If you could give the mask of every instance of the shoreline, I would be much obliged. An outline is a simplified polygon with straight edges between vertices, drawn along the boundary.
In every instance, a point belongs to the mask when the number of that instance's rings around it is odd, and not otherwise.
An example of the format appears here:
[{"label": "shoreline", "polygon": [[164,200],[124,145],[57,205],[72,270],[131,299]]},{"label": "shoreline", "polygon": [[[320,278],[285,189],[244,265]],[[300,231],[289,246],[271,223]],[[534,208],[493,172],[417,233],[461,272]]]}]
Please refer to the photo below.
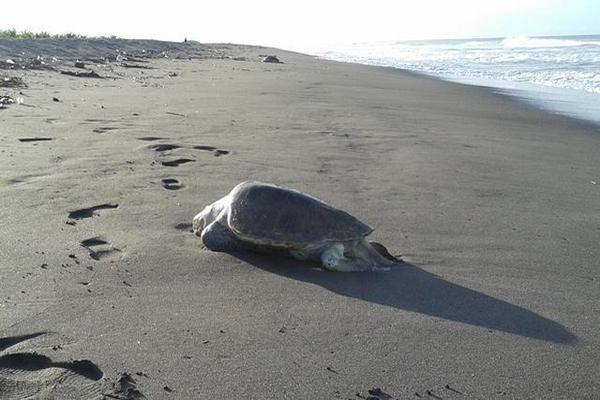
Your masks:
[{"label": "shoreline", "polygon": [[[431,72],[427,71],[427,62],[419,69],[409,69],[405,66],[397,66],[393,64],[403,64],[402,58],[373,58],[357,56],[351,56],[352,52],[346,54],[333,51],[326,52],[322,50],[314,53],[315,57],[343,62],[358,63],[363,65],[386,66],[419,74],[444,81],[489,88],[508,95],[544,111],[563,115],[572,118],[579,119],[591,124],[596,128],[600,128],[600,120],[598,116],[600,112],[600,94],[588,91],[522,81],[485,78],[478,78],[470,76],[453,75],[449,73]],[[465,40],[455,40],[427,41],[418,41],[414,42],[423,44],[441,42],[447,43],[452,42],[461,43]],[[488,38],[485,42],[490,42],[499,38]],[[550,40],[556,37],[543,37]],[[443,52],[442,48],[437,51]]]},{"label": "shoreline", "polygon": [[[600,132],[600,120],[591,109],[592,105],[591,100],[586,103],[587,111],[574,111],[575,106],[571,105],[568,110],[557,105],[577,93],[580,96],[597,96],[600,102],[600,95],[586,92],[580,93],[558,88],[541,86],[536,90],[529,85],[522,86],[515,82],[506,82],[504,87],[499,83],[495,86],[490,82],[483,80],[480,82],[465,80],[439,77],[440,80],[458,83],[470,86],[476,86],[484,88],[502,96],[506,96],[525,106],[551,114],[560,116],[577,121],[584,126],[591,128]],[[555,94],[555,98],[551,99],[551,94]]]},{"label": "shoreline", "polygon": [[[550,87],[540,86],[537,91],[531,88],[519,88],[518,82],[505,82],[505,86],[501,86],[500,83],[495,87],[492,82],[484,80],[471,80],[464,78],[459,78],[445,77],[418,71],[389,66],[379,66],[379,67],[396,69],[408,74],[413,74],[420,77],[456,84],[481,88],[490,92],[493,94],[509,98],[522,106],[538,111],[572,120],[586,128],[590,128],[600,132],[600,120],[593,119],[591,112],[579,113],[559,108],[556,104],[559,100],[548,100],[548,95],[551,91],[562,92],[563,99],[568,96],[564,89]],[[373,66],[368,64],[363,64],[352,61],[347,62],[350,63]],[[583,92],[583,96],[592,95],[591,93]]]},{"label": "shoreline", "polygon": [[539,112],[555,118],[564,120],[585,130],[590,130],[594,133],[600,133],[600,121],[595,121],[563,112],[554,110],[543,105],[540,100],[527,99],[523,95],[519,95],[520,91],[527,93],[533,93],[531,91],[516,89],[511,89],[487,85],[483,81],[480,83],[470,83],[466,80],[453,79],[435,75],[419,71],[390,66],[366,64],[353,61],[348,61],[329,59],[321,56],[298,52],[297,54],[313,57],[316,59],[331,62],[340,63],[393,71],[407,76],[411,76],[420,79],[429,80],[454,85],[468,87],[480,90],[484,93],[512,102],[519,107],[527,109],[533,112]]},{"label": "shoreline", "polygon": [[[53,70],[19,71],[28,87],[0,90],[22,95],[24,104],[10,104],[0,111],[0,213],[4,225],[0,233],[0,384],[14,398],[41,394],[70,399],[118,396],[118,387],[137,389],[148,398],[250,398],[273,399],[322,398],[367,398],[369,391],[407,399],[434,395],[443,398],[592,398],[597,393],[600,315],[597,309],[600,164],[596,131],[570,119],[523,106],[509,98],[478,87],[438,80],[391,68],[344,63],[277,49],[222,44],[202,46],[205,57],[190,59],[148,58],[140,69],[113,62],[93,65],[108,80],[68,76]],[[376,229],[370,237],[404,259],[402,266],[382,274],[336,274],[292,259],[252,254],[233,255],[207,251],[189,231],[192,217],[244,179],[272,182],[306,192],[346,211]],[[276,54],[284,64],[261,63],[261,54]]]},{"label": "shoreline", "polygon": [[[577,113],[564,110],[555,106],[556,101],[548,100],[547,93],[554,91],[559,92],[563,89],[542,86],[537,90],[525,87],[521,88],[518,82],[500,82],[496,86],[491,81],[439,76],[434,74],[391,66],[362,63],[355,61],[336,60],[319,55],[288,50],[281,48],[271,48],[273,50],[330,61],[368,66],[394,69],[410,75],[457,84],[482,88],[496,95],[504,96],[524,106],[553,115],[557,115],[579,122],[585,127],[600,131],[600,120],[592,119],[590,110],[585,114],[576,115]],[[111,60],[109,53],[114,57],[119,54],[127,55],[127,51],[132,52],[129,56],[153,59],[163,56],[161,50],[157,50],[161,45],[165,46],[165,51],[172,51],[174,55],[170,58],[180,59],[185,57],[196,58],[213,58],[214,54],[203,52],[203,48],[214,48],[234,46],[252,49],[267,49],[267,47],[256,45],[243,45],[232,43],[203,43],[192,41],[188,43],[174,42],[150,39],[115,39],[107,38],[68,39],[54,39],[0,40],[0,58],[12,57],[8,51],[16,51],[21,46],[28,47],[43,44],[55,49],[56,43],[70,43],[87,42],[96,45],[116,42],[122,46],[126,45],[126,51],[115,49],[113,44],[108,52],[102,55],[106,62]],[[79,58],[72,52],[68,52],[58,57],[63,57],[63,61],[73,61]],[[41,54],[40,48],[27,55],[32,59]],[[135,52],[136,48],[148,47],[152,48],[151,52]],[[54,54],[46,54],[45,58],[53,58]],[[92,55],[86,53],[81,59],[88,58]],[[28,56],[24,53],[19,57]],[[92,52],[98,52],[95,48]],[[218,56],[223,57],[224,53]]]}]

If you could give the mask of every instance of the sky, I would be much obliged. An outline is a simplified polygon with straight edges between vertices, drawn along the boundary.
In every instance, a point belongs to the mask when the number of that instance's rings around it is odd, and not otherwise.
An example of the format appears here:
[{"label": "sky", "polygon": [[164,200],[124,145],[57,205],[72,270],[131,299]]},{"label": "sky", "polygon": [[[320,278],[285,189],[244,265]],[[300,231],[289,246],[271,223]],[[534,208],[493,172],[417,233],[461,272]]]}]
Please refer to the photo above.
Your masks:
[{"label": "sky", "polygon": [[0,10],[0,29],[14,28],[18,30],[45,31],[52,33],[72,32],[91,36],[112,35],[127,38],[148,38],[177,41],[187,38],[204,42],[224,42],[266,45],[295,50],[302,50],[356,42],[454,38],[534,36],[576,34],[600,34],[600,0],[420,0],[416,1],[380,0],[355,1],[351,0],[303,0],[299,1],[267,0],[238,1],[234,0],[196,1],[172,0],[168,1],[106,0],[75,2],[68,0],[3,1]]}]

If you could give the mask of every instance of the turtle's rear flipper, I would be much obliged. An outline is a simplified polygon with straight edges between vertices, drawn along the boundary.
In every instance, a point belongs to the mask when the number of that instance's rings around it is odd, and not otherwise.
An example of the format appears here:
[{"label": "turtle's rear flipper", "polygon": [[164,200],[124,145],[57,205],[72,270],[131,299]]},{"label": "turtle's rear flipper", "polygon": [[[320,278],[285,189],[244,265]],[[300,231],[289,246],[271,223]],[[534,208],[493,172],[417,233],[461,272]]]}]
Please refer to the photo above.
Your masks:
[{"label": "turtle's rear flipper", "polygon": [[385,258],[391,261],[398,262],[402,262],[402,260],[390,254],[386,247],[378,242],[370,241],[369,243],[371,246],[373,248],[381,255]]}]

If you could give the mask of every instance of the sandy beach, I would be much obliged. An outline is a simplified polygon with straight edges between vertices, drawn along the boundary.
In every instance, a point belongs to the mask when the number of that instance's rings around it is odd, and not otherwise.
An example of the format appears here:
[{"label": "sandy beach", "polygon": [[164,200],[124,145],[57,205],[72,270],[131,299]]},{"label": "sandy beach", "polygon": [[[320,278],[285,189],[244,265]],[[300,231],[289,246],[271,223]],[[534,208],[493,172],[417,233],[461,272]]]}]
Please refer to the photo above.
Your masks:
[{"label": "sandy beach", "polygon": [[[0,87],[0,93],[15,100],[0,110],[0,399],[10,399],[595,399],[600,391],[600,275],[600,129],[536,110],[481,88],[440,81],[392,69],[334,62],[276,49],[230,45],[194,45],[193,55],[178,45],[179,56],[161,56],[158,44],[152,58],[85,62],[101,79],[60,74],[59,70],[80,71],[71,65],[37,69],[0,69],[2,75],[22,78],[25,87]],[[207,251],[190,231],[192,216],[246,179],[277,183],[309,193],[349,212],[375,229],[372,236],[405,262],[386,273],[332,273],[306,262],[249,253],[234,255]],[[260,63],[267,54],[277,54],[282,64]]]}]

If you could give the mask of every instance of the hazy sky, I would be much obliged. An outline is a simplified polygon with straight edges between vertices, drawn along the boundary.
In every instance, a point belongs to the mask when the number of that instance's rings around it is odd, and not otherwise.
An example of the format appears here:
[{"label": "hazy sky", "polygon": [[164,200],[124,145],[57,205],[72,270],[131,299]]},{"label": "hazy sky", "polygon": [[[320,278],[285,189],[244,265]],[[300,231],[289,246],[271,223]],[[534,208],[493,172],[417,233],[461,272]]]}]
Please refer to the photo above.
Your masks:
[{"label": "hazy sky", "polygon": [[0,10],[0,29],[13,27],[19,30],[48,31],[52,33],[74,32],[90,35],[115,35],[128,38],[152,38],[179,41],[186,37],[204,42],[231,42],[269,45],[302,50],[319,44],[416,39],[579,34],[600,33],[600,0],[441,0],[391,1],[313,0],[292,1],[276,0],[154,1],[104,0],[77,2],[62,0],[3,1]]}]

